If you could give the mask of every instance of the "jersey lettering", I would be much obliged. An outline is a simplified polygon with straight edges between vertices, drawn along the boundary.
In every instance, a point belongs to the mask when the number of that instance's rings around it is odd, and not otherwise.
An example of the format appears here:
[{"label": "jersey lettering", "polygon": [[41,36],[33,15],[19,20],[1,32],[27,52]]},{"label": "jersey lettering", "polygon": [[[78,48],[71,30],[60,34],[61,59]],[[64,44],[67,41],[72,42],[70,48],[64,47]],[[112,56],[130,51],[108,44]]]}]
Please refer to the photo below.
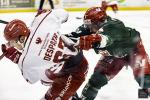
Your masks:
[{"label": "jersey lettering", "polygon": [[56,33],[54,33],[54,34],[51,41],[50,40],[50,44],[49,44],[44,57],[44,60],[50,61],[52,56],[54,52],[54,47],[56,46],[58,37]]},{"label": "jersey lettering", "polygon": [[58,46],[59,48],[63,49],[64,45],[63,47],[63,43],[62,38],[60,38]]},{"label": "jersey lettering", "polygon": [[[70,55],[64,54],[62,53],[64,52],[60,51],[63,50],[64,48],[64,43],[61,37],[59,39],[56,33],[55,32],[50,42],[49,43],[49,44],[44,57],[44,60],[50,61],[51,59],[54,63],[58,63],[64,59],[66,59],[70,57]],[[57,41],[58,43],[58,48],[57,47]],[[61,49],[61,50],[57,50],[59,48],[60,49]]]}]

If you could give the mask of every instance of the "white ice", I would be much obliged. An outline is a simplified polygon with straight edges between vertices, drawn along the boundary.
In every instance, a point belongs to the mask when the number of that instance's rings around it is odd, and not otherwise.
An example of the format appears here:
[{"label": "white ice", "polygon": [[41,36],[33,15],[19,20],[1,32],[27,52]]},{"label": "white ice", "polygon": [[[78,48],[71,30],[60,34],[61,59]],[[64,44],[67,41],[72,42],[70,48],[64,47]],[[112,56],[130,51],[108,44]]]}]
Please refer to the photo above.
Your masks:
[{"label": "white ice", "polygon": [[[20,71],[17,65],[13,64],[12,62],[5,58],[3,58],[0,62],[0,100],[38,100],[44,95],[48,88],[48,87],[41,85],[39,81],[38,83],[32,85],[26,82],[22,76]],[[113,79],[105,86],[100,90],[98,95],[96,99],[94,100],[139,100],[138,97],[138,91],[139,87],[135,80],[133,76],[132,71],[129,66],[128,68],[124,67],[117,76]],[[120,11],[116,14],[112,13],[114,12],[109,11],[108,14],[113,17],[117,18],[123,21],[127,26],[135,28],[140,32],[147,52],[150,56],[150,11]],[[82,24],[82,19],[76,19],[76,17],[83,17],[84,12],[69,12],[70,16],[68,22],[64,24],[62,30],[62,34],[65,34],[75,30],[78,26]],[[34,18],[35,14],[36,13],[7,13],[5,14],[0,14],[0,19],[8,21],[10,21],[14,19],[20,19],[26,22],[29,27],[31,23]],[[82,89],[90,76],[93,72],[93,70],[97,62],[97,61],[100,57],[100,55],[96,55],[93,50],[89,50],[88,53],[86,50],[84,53],[89,62],[89,71],[86,80],[83,84],[78,91],[79,96],[81,93]],[[0,40],[0,44],[4,43],[6,42],[4,38],[3,37],[3,30],[5,26],[6,25],[0,24],[0,35],[1,39]],[[0,53],[1,55],[1,50]]]}]

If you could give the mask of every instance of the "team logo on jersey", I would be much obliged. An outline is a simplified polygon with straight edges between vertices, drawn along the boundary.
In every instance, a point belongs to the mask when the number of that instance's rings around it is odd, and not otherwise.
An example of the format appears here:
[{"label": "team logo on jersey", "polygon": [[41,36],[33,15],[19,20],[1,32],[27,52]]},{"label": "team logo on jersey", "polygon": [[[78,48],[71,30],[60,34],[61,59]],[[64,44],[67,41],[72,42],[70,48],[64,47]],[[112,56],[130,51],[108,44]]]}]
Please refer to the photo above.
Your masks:
[{"label": "team logo on jersey", "polygon": [[38,44],[42,43],[42,40],[39,36],[36,40],[36,44]]}]

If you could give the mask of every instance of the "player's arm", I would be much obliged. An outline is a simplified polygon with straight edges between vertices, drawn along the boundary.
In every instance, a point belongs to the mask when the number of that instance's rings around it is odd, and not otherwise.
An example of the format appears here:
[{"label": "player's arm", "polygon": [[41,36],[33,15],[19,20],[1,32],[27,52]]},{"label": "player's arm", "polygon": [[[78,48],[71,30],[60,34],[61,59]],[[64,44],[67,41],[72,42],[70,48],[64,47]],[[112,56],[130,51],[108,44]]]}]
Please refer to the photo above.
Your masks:
[{"label": "player's arm", "polygon": [[72,41],[77,42],[81,36],[87,35],[91,34],[90,31],[91,30],[83,25],[82,25],[78,27],[75,32],[72,32],[68,34],[66,34],[64,35],[72,40]]},{"label": "player's arm", "polygon": [[108,38],[105,36],[98,33],[99,34],[93,34],[91,33],[89,28],[88,28],[83,25],[82,25],[80,26],[79,26],[75,32],[71,32],[70,34],[65,34],[65,36],[69,38],[76,43],[77,43],[77,48],[81,50],[88,50],[92,48],[101,48],[106,46]]},{"label": "player's arm", "polygon": [[103,35],[103,30],[102,32],[100,28],[95,34],[85,35],[87,36],[81,36],[79,40],[79,45],[80,49],[85,50],[94,49],[96,53],[99,53],[99,49],[100,51],[101,49],[106,47],[112,43],[112,39],[106,35]]},{"label": "player's arm", "polygon": [[4,44],[1,45],[1,49],[3,53],[4,54],[6,54],[4,56],[12,61],[12,62],[17,63],[18,63],[20,57],[22,53],[21,53],[16,49],[13,47],[8,47]]}]

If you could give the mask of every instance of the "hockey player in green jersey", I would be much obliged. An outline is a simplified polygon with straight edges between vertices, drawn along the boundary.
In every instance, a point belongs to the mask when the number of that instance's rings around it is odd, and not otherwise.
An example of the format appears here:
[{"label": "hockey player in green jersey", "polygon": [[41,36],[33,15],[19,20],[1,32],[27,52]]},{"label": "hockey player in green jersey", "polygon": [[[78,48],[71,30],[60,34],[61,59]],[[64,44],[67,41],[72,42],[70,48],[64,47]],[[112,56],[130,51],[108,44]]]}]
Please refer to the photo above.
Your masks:
[{"label": "hockey player in green jersey", "polygon": [[[72,38],[71,39],[75,41],[79,36],[80,38],[80,46],[79,44],[80,49],[88,50],[92,48],[93,49],[94,49],[97,54],[101,53],[103,57],[99,60],[94,70],[94,72],[91,76],[88,82],[82,91],[81,100],[94,100],[97,95],[98,92],[101,88],[102,87],[107,84],[109,80],[113,79],[124,66],[131,66],[135,79],[141,88],[146,89],[150,88],[150,62],[147,54],[142,43],[141,36],[140,38],[140,33],[134,29],[125,26],[123,22],[117,19],[114,19],[108,16],[103,8],[99,7],[93,7],[89,9],[85,12],[84,19],[84,24],[79,27],[76,32],[73,32],[65,36]],[[99,42],[95,42],[92,38],[92,36],[97,36],[98,38],[101,37]]]}]

